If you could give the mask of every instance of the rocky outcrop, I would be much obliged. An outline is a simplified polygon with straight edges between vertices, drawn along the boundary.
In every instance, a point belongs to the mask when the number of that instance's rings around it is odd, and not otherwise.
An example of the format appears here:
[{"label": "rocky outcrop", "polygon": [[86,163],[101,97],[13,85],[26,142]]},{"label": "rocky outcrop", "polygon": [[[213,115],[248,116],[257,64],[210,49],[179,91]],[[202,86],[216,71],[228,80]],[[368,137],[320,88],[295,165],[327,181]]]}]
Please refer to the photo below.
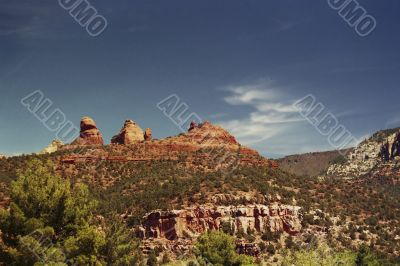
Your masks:
[{"label": "rocky outcrop", "polygon": [[380,152],[379,154],[381,159],[386,162],[395,159],[395,158],[400,156],[400,132],[398,132],[388,137],[386,141],[381,147]]},{"label": "rocky outcrop", "polygon": [[393,159],[400,156],[400,132],[396,133],[398,134],[393,135],[393,139],[391,139],[391,143],[389,144],[391,147],[391,151],[390,158]]},{"label": "rocky outcrop", "polygon": [[[176,136],[158,140],[147,141],[143,141],[146,134],[132,121],[128,120],[119,134],[113,138],[112,143],[117,144],[131,144],[129,147],[125,145],[115,145],[105,148],[92,149],[88,151],[82,151],[78,154],[70,154],[62,159],[62,162],[70,164],[79,163],[87,163],[106,160],[106,161],[131,162],[153,161],[157,160],[164,161],[178,161],[185,167],[194,168],[201,170],[211,171],[223,169],[233,170],[239,166],[268,166],[275,168],[279,165],[263,157],[254,150],[243,146],[238,143],[235,138],[222,128],[209,122],[195,126],[190,132]],[[62,148],[66,150],[74,147],[68,146]]]},{"label": "rocky outcrop", "polygon": [[50,154],[55,152],[59,150],[64,144],[63,142],[57,139],[55,140],[54,140],[44,149],[39,153],[42,154]]},{"label": "rocky outcrop", "polygon": [[143,226],[138,233],[141,238],[163,238],[172,241],[183,239],[194,239],[207,230],[222,230],[222,227],[229,227],[234,235],[240,231],[245,232],[253,232],[260,234],[267,232],[286,232],[291,235],[297,235],[301,229],[301,222],[300,207],[284,205],[274,205],[270,206],[262,205],[253,205],[249,206],[201,206],[182,210],[162,211],[155,211],[146,215],[144,218]]},{"label": "rocky outcrop", "polygon": [[5,159],[7,157],[4,155],[0,154],[0,160]]},{"label": "rocky outcrop", "polygon": [[112,144],[122,144],[129,145],[134,144],[140,142],[144,140],[144,133],[140,126],[135,123],[134,121],[130,120],[126,120],[123,127],[120,132],[120,133],[113,137],[111,141]]},{"label": "rocky outcrop", "polygon": [[361,143],[350,153],[348,155],[345,162],[333,164],[328,169],[327,174],[331,176],[337,176],[349,178],[364,176],[373,176],[380,175],[380,171],[384,169],[385,174],[391,175],[397,171],[400,158],[400,129],[393,129],[391,130],[386,130],[377,132],[370,138],[365,140]]},{"label": "rocky outcrop", "polygon": [[146,128],[144,135],[144,140],[147,141],[151,141],[152,139],[152,130],[150,128]]},{"label": "rocky outcrop", "polygon": [[202,143],[210,146],[227,145],[238,145],[238,143],[234,137],[221,127],[213,124],[209,121],[205,121],[204,123],[197,125],[193,121],[187,133],[182,136],[188,141],[198,143]]},{"label": "rocky outcrop", "polygon": [[80,126],[80,136],[71,144],[74,145],[82,146],[95,145],[104,145],[103,137],[102,136],[93,119],[89,117],[84,117],[81,119]]}]

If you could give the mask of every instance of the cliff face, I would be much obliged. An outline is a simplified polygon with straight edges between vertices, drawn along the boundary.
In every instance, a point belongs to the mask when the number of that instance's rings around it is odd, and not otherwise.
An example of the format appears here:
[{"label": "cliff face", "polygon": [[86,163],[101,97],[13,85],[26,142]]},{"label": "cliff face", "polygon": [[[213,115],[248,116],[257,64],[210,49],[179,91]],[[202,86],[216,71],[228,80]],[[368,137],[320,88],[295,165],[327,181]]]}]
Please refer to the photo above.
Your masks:
[{"label": "cliff face", "polygon": [[222,227],[228,226],[235,235],[240,231],[246,232],[253,231],[260,234],[268,231],[273,232],[286,232],[291,235],[297,235],[301,229],[301,224],[300,207],[284,205],[274,205],[270,206],[262,205],[249,205],[245,206],[219,206],[215,207],[209,206],[201,206],[182,210],[164,211],[155,211],[148,214],[144,217],[143,227],[141,229],[141,238],[164,238],[170,240],[174,240],[182,238],[194,239],[202,233],[208,230],[222,230]]},{"label": "cliff face", "polygon": [[400,163],[400,129],[393,129],[391,130],[386,130],[377,132],[370,138],[364,141],[353,150],[347,157],[347,162],[339,164],[334,164],[329,167],[327,174],[330,175],[351,178],[365,176],[381,176],[385,174],[388,176],[398,176]]},{"label": "cliff face", "polygon": [[[285,232],[294,236],[299,234],[301,230],[301,220],[300,207],[284,205],[248,205],[246,206],[200,206],[181,210],[163,211],[155,211],[148,214],[143,218],[143,225],[137,232],[137,236],[143,239],[143,244],[142,248],[145,252],[153,248],[158,245],[163,247],[172,252],[181,252],[185,250],[190,250],[197,238],[204,232],[210,230],[222,230],[228,228],[234,235],[239,232],[250,233],[260,236],[266,232],[281,233]],[[258,256],[260,251],[257,245],[253,243],[248,243],[238,240],[236,245],[239,252],[254,256]]]},{"label": "cliff face", "polygon": [[381,147],[380,152],[379,154],[381,159],[386,162],[395,159],[395,158],[400,156],[400,131],[398,132],[393,134],[388,137],[386,141]]}]

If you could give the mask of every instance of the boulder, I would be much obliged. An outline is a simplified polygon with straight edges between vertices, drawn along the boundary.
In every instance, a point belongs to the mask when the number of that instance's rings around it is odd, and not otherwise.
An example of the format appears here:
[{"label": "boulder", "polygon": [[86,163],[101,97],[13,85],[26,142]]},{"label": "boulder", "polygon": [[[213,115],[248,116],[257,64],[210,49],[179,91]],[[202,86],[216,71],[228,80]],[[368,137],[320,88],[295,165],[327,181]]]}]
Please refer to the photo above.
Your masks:
[{"label": "boulder", "polygon": [[74,145],[84,146],[91,145],[104,145],[104,143],[102,135],[97,127],[95,122],[92,118],[88,117],[84,117],[81,119],[80,126],[80,136],[71,144]]},{"label": "boulder", "polygon": [[123,127],[120,132],[120,133],[114,136],[111,141],[112,144],[123,144],[127,145],[134,144],[140,142],[144,140],[144,133],[143,131],[134,121],[130,120],[126,120]]}]

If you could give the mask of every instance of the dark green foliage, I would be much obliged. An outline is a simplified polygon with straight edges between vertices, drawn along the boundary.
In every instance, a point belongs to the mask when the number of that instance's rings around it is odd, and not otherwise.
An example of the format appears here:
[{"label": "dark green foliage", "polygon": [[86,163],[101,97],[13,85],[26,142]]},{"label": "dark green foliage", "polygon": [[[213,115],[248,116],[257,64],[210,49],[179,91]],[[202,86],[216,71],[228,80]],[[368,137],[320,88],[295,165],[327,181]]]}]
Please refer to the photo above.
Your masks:
[{"label": "dark green foliage", "polygon": [[221,226],[221,230],[225,233],[231,235],[235,234],[234,233],[233,227],[232,226],[230,222],[222,222]]},{"label": "dark green foliage", "polygon": [[286,248],[290,249],[294,248],[295,244],[293,240],[293,237],[291,236],[287,237],[285,240],[285,244]]},{"label": "dark green foliage", "polygon": [[110,266],[114,265],[118,266],[129,265],[136,265],[141,259],[141,255],[139,251],[139,241],[134,237],[132,232],[128,229],[124,221],[117,214],[113,214],[107,223],[105,230],[105,236],[106,240],[102,252],[105,258],[105,262]]},{"label": "dark green foliage", "polygon": [[[75,265],[107,265],[106,261],[108,257],[103,252],[114,245],[114,251],[119,248],[119,253],[125,261],[110,260],[112,265],[133,265],[125,262],[130,261],[129,255],[136,247],[132,246],[132,250],[120,250],[120,245],[127,239],[121,238],[115,241],[108,238],[114,233],[120,236],[126,235],[126,228],[120,227],[120,232],[102,234],[93,223],[93,213],[96,205],[95,201],[90,200],[88,187],[81,184],[73,186],[66,180],[62,179],[53,172],[54,167],[51,163],[33,160],[28,162],[24,170],[17,173],[18,179],[12,183],[11,194],[12,201],[9,212],[0,208],[0,227],[2,234],[0,245],[0,260],[8,265],[64,265],[73,263]],[[111,228],[106,226],[107,230]]]},{"label": "dark green foliage", "polygon": [[377,258],[373,255],[369,249],[369,248],[364,245],[362,245],[359,250],[357,254],[356,260],[355,262],[356,266],[375,266],[382,265]]},{"label": "dark green foliage", "polygon": [[269,244],[266,249],[266,251],[272,255],[274,255],[276,251],[274,246],[271,244]]},{"label": "dark green foliage", "polygon": [[205,233],[201,236],[197,241],[195,249],[195,253],[197,258],[200,262],[204,262],[208,265],[209,264],[217,266],[231,266],[248,265],[252,265],[252,258],[244,255],[240,255],[236,253],[235,248],[234,238],[222,232],[218,231],[213,231]]},{"label": "dark green foliage", "polygon": [[279,232],[275,232],[267,231],[263,233],[261,237],[263,239],[261,240],[268,241],[277,241],[279,239],[280,235],[280,233]]},{"label": "dark green foliage", "polygon": [[157,256],[155,251],[153,250],[152,250],[149,255],[147,261],[147,266],[157,266],[158,264]]}]

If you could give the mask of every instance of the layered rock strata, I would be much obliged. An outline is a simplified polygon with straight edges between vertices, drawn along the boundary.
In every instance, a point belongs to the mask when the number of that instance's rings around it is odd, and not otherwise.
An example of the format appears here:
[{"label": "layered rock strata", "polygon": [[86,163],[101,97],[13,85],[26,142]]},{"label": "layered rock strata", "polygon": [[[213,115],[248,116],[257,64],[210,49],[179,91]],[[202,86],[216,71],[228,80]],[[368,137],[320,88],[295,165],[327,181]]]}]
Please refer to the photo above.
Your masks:
[{"label": "layered rock strata", "polygon": [[92,118],[88,117],[84,117],[81,119],[80,126],[80,136],[71,144],[74,145],[82,146],[97,145],[104,145],[104,143],[102,135],[97,127],[96,123],[95,122]]},{"label": "layered rock strata", "polygon": [[134,144],[140,142],[144,140],[144,133],[140,126],[135,123],[134,121],[130,120],[126,120],[123,127],[120,132],[120,133],[116,135],[111,139],[111,143],[114,144],[122,144],[129,145]]},{"label": "layered rock strata", "polygon": [[265,232],[285,232],[291,235],[297,235],[301,230],[301,222],[300,207],[284,205],[274,205],[270,206],[262,205],[249,205],[247,206],[219,206],[215,207],[209,206],[201,206],[193,208],[181,210],[163,211],[155,211],[148,214],[144,217],[143,225],[140,229],[139,236],[143,238],[163,238],[171,241],[184,238],[193,239],[208,230],[222,230],[223,227],[229,226],[234,234],[240,231],[245,232],[253,232],[261,234]]}]

